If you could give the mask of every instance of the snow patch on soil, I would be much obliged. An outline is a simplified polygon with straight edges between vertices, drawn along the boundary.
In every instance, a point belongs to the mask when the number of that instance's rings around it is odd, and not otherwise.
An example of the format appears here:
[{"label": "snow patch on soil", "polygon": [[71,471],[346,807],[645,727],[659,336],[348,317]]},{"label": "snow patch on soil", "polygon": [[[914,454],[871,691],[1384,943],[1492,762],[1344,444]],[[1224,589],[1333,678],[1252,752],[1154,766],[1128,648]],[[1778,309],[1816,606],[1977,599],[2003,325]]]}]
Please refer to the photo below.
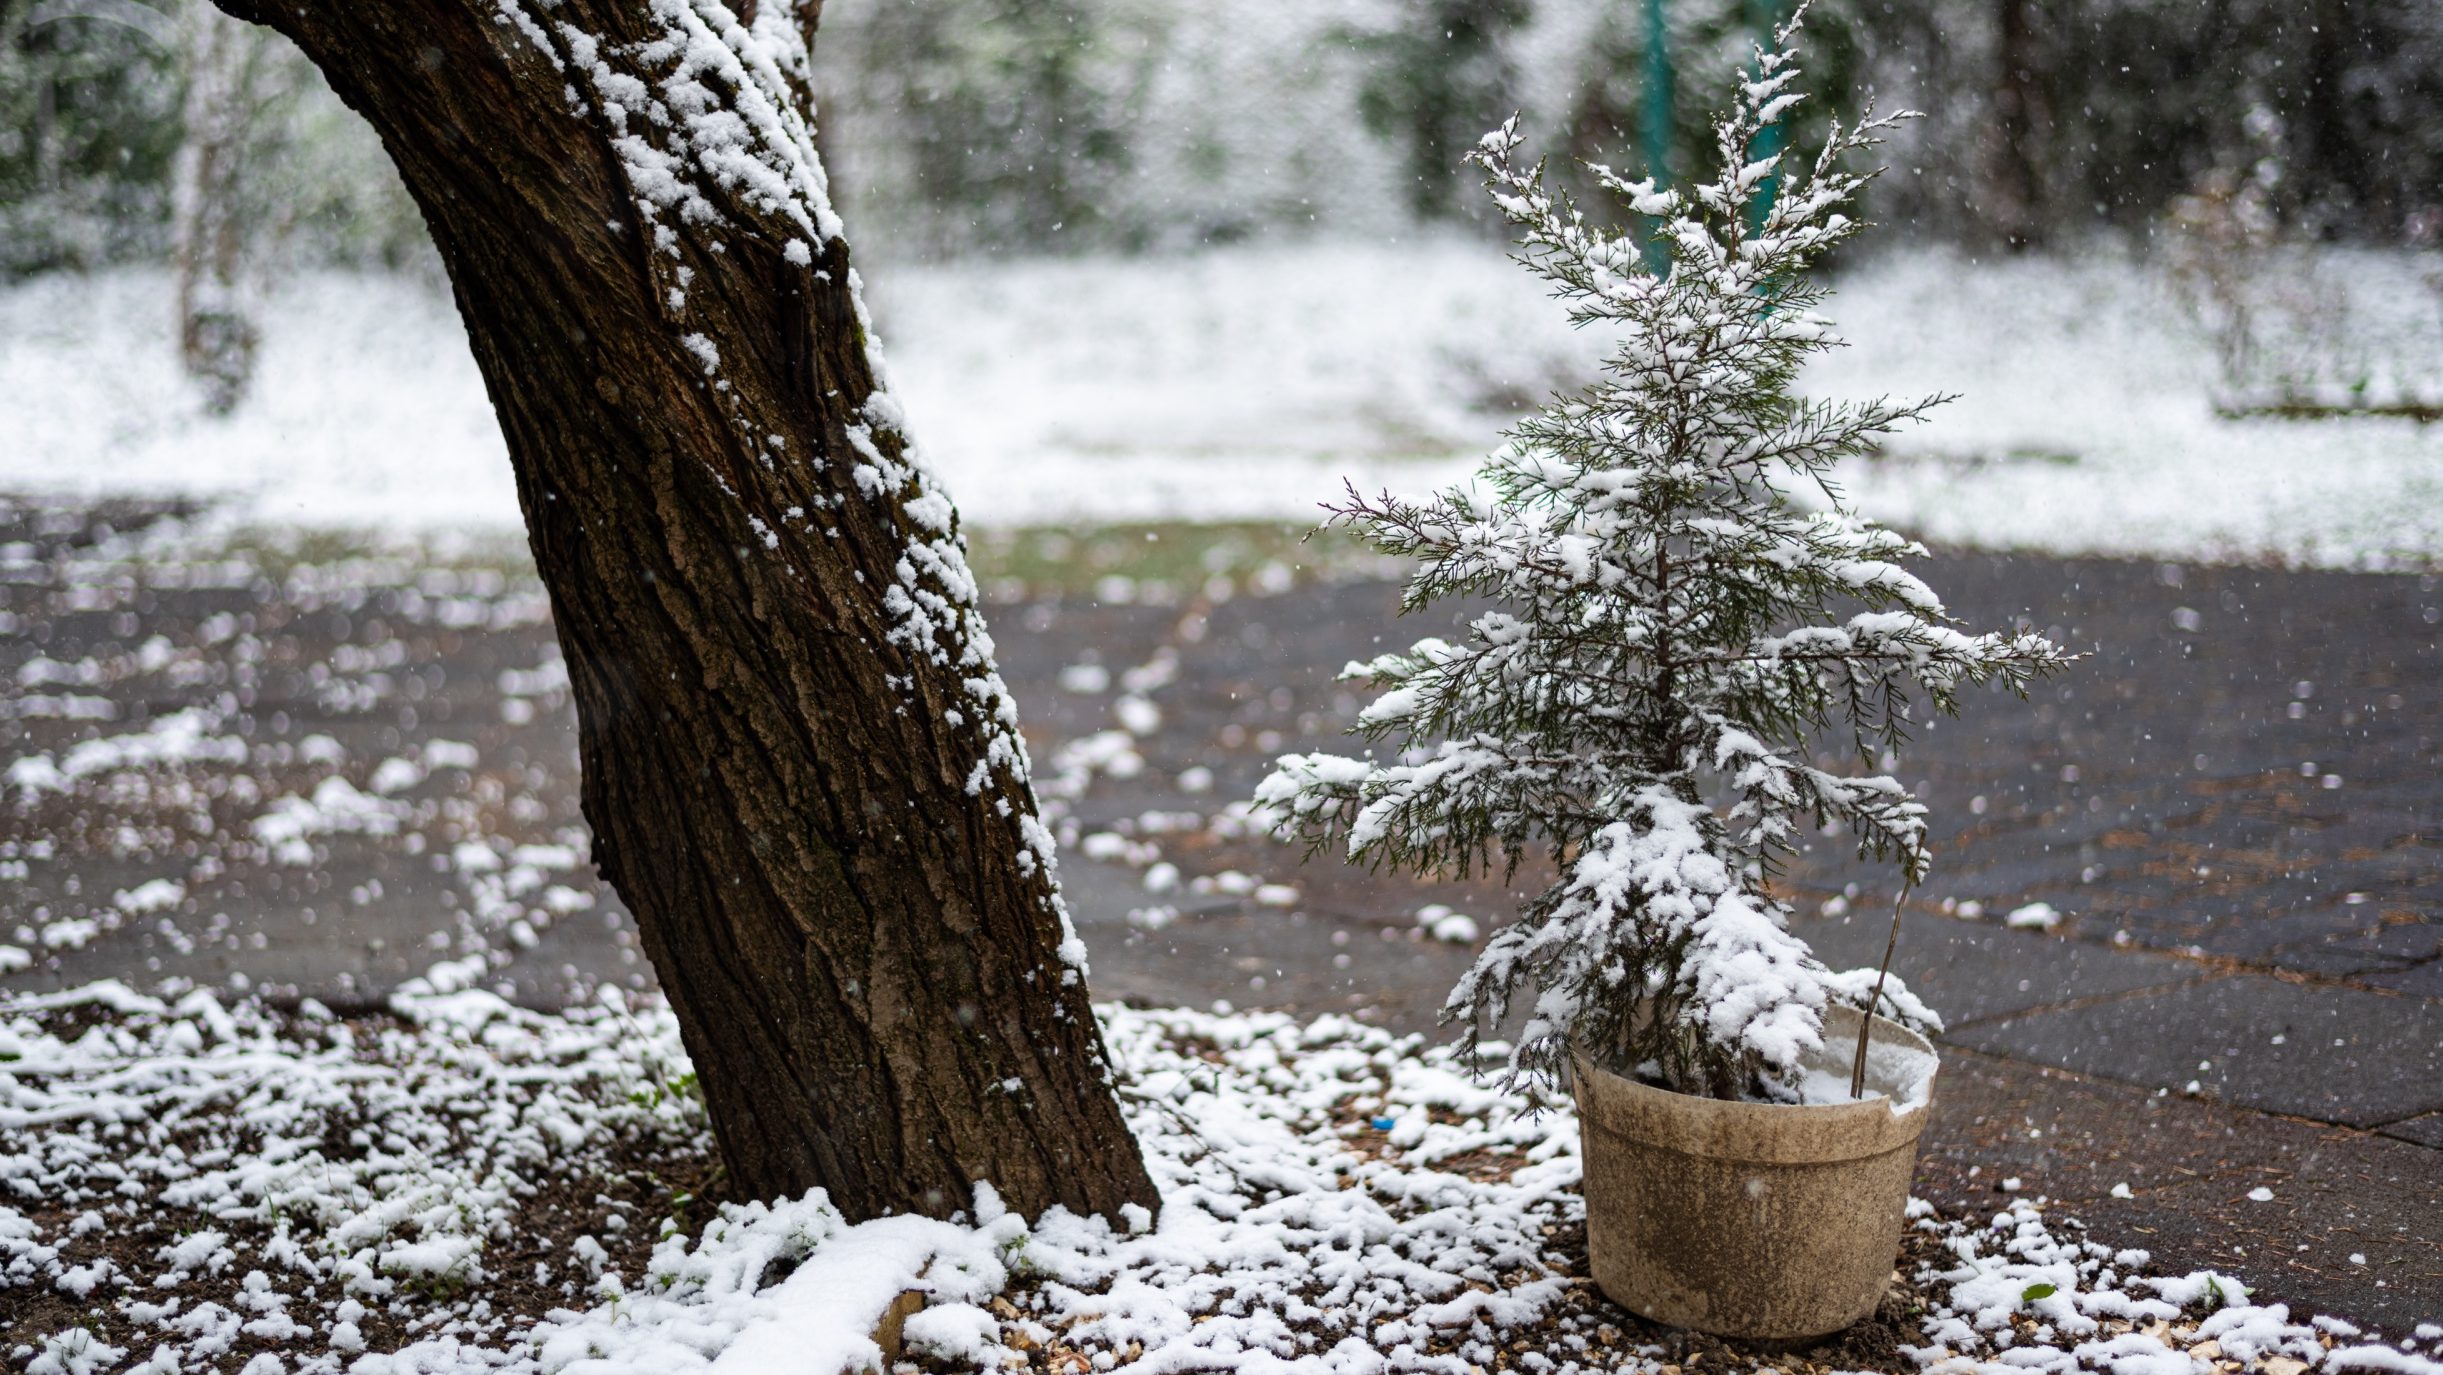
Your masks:
[{"label": "snow patch on soil", "polygon": [[[396,999],[391,1018],[341,1022],[311,1008],[291,1018],[195,992],[171,1003],[111,983],[0,1002],[0,1291],[78,1295],[85,1322],[10,1335],[42,1368],[171,1371],[270,1351],[287,1375],[585,1371],[589,1375],[872,1369],[882,1309],[911,1291],[927,1305],[905,1325],[909,1353],[930,1370],[1232,1371],[1252,1375],[1469,1375],[1472,1369],[1660,1371],[1664,1353],[1590,1292],[1572,1239],[1583,1222],[1575,1119],[1479,1084],[1451,1054],[1345,1020],[1104,1008],[1127,1110],[1166,1200],[1158,1218],[1018,1217],[982,1188],[964,1217],[846,1224],[820,1193],[663,1222],[647,1263],[629,1274],[589,1235],[530,1276],[561,1299],[547,1314],[493,1309],[520,1202],[601,1178],[611,1144],[639,1139],[708,1152],[672,1017],[657,1001],[537,1015],[469,987],[472,965],[445,965]],[[1990,1220],[1946,1221],[1917,1203],[1911,1224],[1940,1243],[1918,1282],[1933,1301],[1913,1363],[1939,1375],[2102,1370],[2117,1375],[2211,1375],[2216,1358],[2263,1369],[2443,1375],[2443,1364],[2246,1301],[2228,1275],[2153,1275],[2144,1251],[2117,1251],[2017,1200]],[[171,1215],[185,1234],[149,1252],[102,1255],[93,1234]]]}]

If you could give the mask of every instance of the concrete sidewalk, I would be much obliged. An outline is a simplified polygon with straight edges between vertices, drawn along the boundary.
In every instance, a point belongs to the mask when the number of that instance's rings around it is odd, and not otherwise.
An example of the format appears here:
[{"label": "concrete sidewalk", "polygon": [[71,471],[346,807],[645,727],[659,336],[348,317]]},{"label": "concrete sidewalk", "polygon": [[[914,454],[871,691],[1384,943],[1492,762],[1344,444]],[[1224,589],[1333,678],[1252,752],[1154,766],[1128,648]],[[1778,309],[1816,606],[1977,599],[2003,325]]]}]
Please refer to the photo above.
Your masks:
[{"label": "concrete sidewalk", "polygon": [[[1923,736],[1902,766],[1936,809],[1938,874],[1907,919],[1896,968],[1949,1018],[1949,1056],[1923,1187],[1949,1204],[1992,1204],[2002,1187],[2063,1200],[2100,1232],[2393,1331],[2443,1315],[2443,775],[2443,661],[2433,580],[1973,556],[1938,559],[1926,574],[1972,625],[2027,618],[2097,655],[2031,705],[1981,694]],[[544,601],[530,576],[484,567],[168,548],[132,561],[114,535],[161,513],[129,506],[0,512],[0,754],[13,762],[0,832],[0,941],[27,959],[0,987],[49,987],[112,975],[150,986],[182,980],[362,1006],[444,956],[486,954],[504,991],[546,1005],[649,979],[630,920],[585,863],[571,712]],[[1026,597],[994,607],[995,634],[1065,840],[1064,874],[1103,997],[1341,1012],[1424,1032],[1470,948],[1421,937],[1413,914],[1436,902],[1491,923],[1515,901],[1498,883],[1423,885],[1298,856],[1220,820],[1282,750],[1334,747],[1359,702],[1331,679],[1341,663],[1449,626],[1390,622],[1398,589],[1383,581],[1256,578],[1236,587],[1110,584],[1100,599]],[[1883,950],[1889,878],[1836,853],[1804,855],[1789,877],[1807,936],[1835,964],[1872,964]],[[2004,926],[2005,913],[2039,899],[2063,915],[2050,931]]]},{"label": "concrete sidewalk", "polygon": [[[1959,719],[1929,723],[1899,767],[1934,810],[1937,870],[1906,918],[1897,969],[1949,1015],[1956,1042],[2001,1055],[2443,1145],[2443,703],[2427,685],[2443,681],[2442,593],[2431,579],[1975,557],[1938,558],[1925,572],[1971,626],[2034,623],[2094,656],[2026,703],[2002,693],[1971,693]],[[1175,614],[1169,641],[1149,644],[1145,617],[1099,607],[1032,608],[1043,632],[1012,645],[1006,662],[1030,712],[1072,734],[1092,728],[1050,662],[1083,646],[1176,657],[1175,681],[1155,694],[1164,721],[1139,747],[1150,766],[1132,778],[1100,780],[1075,810],[1086,830],[1201,800],[1179,796],[1170,781],[1191,763],[1215,770],[1217,798],[1245,797],[1278,751],[1341,747],[1357,700],[1329,679],[1337,665],[1444,626],[1391,624],[1396,588],[1343,583]],[[1807,936],[1836,964],[1875,964],[1886,940],[1893,876],[1834,843],[1799,857],[1785,877]],[[1254,867],[1299,887],[1306,913],[1398,922],[1435,893],[1329,863],[1297,865],[1273,846],[1222,839],[1202,865]],[[1500,891],[1462,885],[1440,898],[1481,913],[1506,910]],[[2021,929],[2008,916],[2040,902],[2053,913],[2047,930]],[[2219,625],[2202,626],[2192,601],[2216,608]]]},{"label": "concrete sidewalk", "polygon": [[[2443,1314],[2443,883],[2443,705],[2427,685],[2443,681],[2443,594],[2433,579],[1954,555],[1924,571],[1972,627],[2029,623],[2094,655],[2031,701],[1980,693],[1922,733],[1901,771],[1936,810],[1937,874],[1905,917],[1895,968],[1947,1017],[1952,1052],[1923,1181],[1932,1195],[1971,1207],[2003,1187],[2065,1200],[2180,1264],[2218,1267],[2333,1311],[2398,1328]],[[1180,613],[1167,646],[1179,663],[1146,758],[1193,760],[1219,773],[1218,796],[1243,797],[1279,750],[1336,748],[1356,703],[1329,678],[1339,664],[1444,628],[1410,621],[1387,636],[1396,588],[1344,583]],[[1148,936],[1116,928],[1097,945],[1100,979],[1136,998],[1221,996],[1312,1011],[1353,1006],[1419,1031],[1467,958],[1464,950],[1354,939],[1351,968],[1329,971],[1317,936],[1243,901],[1208,895],[1196,915]],[[1215,840],[1196,862],[1207,872],[1235,865],[1300,889],[1299,913],[1389,931],[1429,900],[1482,914],[1508,910],[1498,887],[1408,884],[1243,840]],[[1798,929],[1835,966],[1875,965],[1889,933],[1890,876],[1838,850],[1802,855],[1786,879],[1806,916]],[[1098,784],[1077,809],[1088,829],[1170,806],[1155,769]],[[1058,653],[1064,619],[1094,626],[1091,643],[1125,643],[1137,617],[1106,607],[1062,606],[1011,659]],[[1151,900],[1069,863],[1080,910],[1097,916]],[[2041,901],[2058,914],[2047,929],[2007,925],[2008,914]],[[1216,970],[1240,967],[1266,985],[1229,990]]]}]

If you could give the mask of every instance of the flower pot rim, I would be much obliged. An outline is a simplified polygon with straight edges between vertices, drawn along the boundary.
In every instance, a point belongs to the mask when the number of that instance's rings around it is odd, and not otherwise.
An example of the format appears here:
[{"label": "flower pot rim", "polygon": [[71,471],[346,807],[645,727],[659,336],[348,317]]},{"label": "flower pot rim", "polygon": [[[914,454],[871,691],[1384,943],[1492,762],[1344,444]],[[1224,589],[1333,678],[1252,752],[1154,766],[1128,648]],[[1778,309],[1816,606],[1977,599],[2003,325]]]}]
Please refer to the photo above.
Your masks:
[{"label": "flower pot rim", "polygon": [[[1727,1101],[1653,1086],[1599,1065],[1573,1042],[1571,1056],[1580,1116],[1589,1129],[1688,1154],[1766,1164],[1830,1164],[1912,1148],[1931,1112],[1931,1088],[1920,1101],[1902,1105],[1887,1097],[1828,1104]],[[1939,1072],[1941,1055],[1926,1038],[1878,1014],[1874,1035],[1879,1042],[1897,1042],[1933,1056]],[[1826,1050],[1854,1038],[1858,1011],[1836,1006],[1825,1011]]]}]

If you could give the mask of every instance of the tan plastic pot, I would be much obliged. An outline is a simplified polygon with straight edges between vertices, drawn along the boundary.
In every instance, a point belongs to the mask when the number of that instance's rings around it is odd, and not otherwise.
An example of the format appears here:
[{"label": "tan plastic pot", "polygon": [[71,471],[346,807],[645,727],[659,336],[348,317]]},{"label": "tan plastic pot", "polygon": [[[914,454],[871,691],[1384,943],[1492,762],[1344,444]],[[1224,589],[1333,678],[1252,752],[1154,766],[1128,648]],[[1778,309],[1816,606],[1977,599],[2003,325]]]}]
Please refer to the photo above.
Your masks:
[{"label": "tan plastic pot", "polygon": [[[1574,1087],[1581,1121],[1590,1256],[1594,1280],[1615,1302],[1654,1321],[1730,1337],[1795,1343],[1836,1333],[1870,1316],[1884,1294],[1897,1254],[1917,1145],[1929,1107],[1895,1113],[1885,1098],[1817,1107],[1735,1103],[1667,1092],[1593,1066],[1578,1058]],[[1825,1065],[1846,1081],[1860,1013],[1839,1007],[1825,1014]],[[1934,1053],[1924,1039],[1878,1016],[1871,1044]],[[1868,1088],[1892,1095],[1895,1085],[1880,1081],[1871,1050]]]}]

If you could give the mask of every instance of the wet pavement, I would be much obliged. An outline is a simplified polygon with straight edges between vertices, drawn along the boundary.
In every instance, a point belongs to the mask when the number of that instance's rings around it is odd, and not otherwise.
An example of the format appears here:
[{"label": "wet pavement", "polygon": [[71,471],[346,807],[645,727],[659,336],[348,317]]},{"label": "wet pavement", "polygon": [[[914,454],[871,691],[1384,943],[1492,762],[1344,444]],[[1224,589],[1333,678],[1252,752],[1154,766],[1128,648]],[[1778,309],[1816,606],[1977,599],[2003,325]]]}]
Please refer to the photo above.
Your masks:
[{"label": "wet pavement", "polygon": [[[2432,579],[1959,554],[1922,570],[1971,625],[2032,624],[2094,655],[2029,701],[1976,692],[1958,719],[1930,723],[1899,766],[1934,809],[1938,869],[1908,915],[1896,968],[1949,1019],[1950,1065],[1928,1152],[1926,1188],[1959,1203],[2001,1186],[2075,1202],[2088,1221],[2162,1238],[2142,1244],[2392,1328],[2443,1309],[2443,702],[2443,592]],[[156,986],[187,981],[362,1007],[439,959],[482,957],[503,992],[542,1005],[583,997],[600,981],[650,982],[629,918],[586,864],[570,704],[540,587],[509,558],[439,560],[423,549],[248,548],[182,531],[163,507],[0,510],[0,987],[44,987],[110,976]],[[1430,885],[1300,856],[1235,824],[1230,812],[1280,751],[1336,747],[1359,699],[1332,679],[1341,663],[1450,627],[1450,612],[1393,623],[1395,583],[1267,565],[1168,581],[1110,577],[1066,595],[1003,584],[992,615],[1103,997],[1351,1013],[1420,1032],[1511,894],[1498,879]],[[1890,876],[1832,849],[1804,854],[1787,877],[1809,939],[1836,964],[1872,964],[1884,943]]]}]

